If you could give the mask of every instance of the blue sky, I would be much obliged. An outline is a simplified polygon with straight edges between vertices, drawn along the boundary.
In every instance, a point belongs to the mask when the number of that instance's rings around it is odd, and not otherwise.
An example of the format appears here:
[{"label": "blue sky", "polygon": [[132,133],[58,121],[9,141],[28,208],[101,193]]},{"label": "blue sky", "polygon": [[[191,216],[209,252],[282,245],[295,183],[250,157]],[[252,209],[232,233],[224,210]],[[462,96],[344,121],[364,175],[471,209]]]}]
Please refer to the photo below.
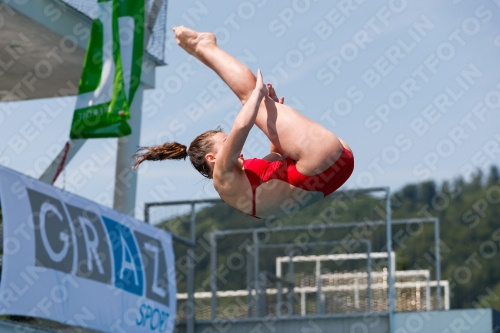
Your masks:
[{"label": "blue sky", "polygon": [[[274,83],[279,95],[285,96],[285,101],[313,120],[319,122],[350,144],[356,159],[355,171],[345,187],[390,186],[394,191],[408,183],[431,179],[442,181],[462,175],[467,178],[476,167],[485,170],[500,161],[500,61],[500,1],[395,1],[269,1],[263,0],[220,2],[170,0],[168,4],[166,59],[168,66],[156,68],[156,88],[145,92],[142,118],[141,145],[152,145],[174,140],[187,145],[197,134],[220,125],[229,131],[234,115],[240,110],[239,102],[229,89],[216,90],[221,85],[216,75],[195,60],[176,45],[170,27],[182,24],[200,31],[215,31],[221,47],[231,54],[242,58],[254,72],[261,68],[265,79]],[[75,101],[74,97],[7,103],[0,104],[0,164],[37,177],[49,159],[51,146],[67,139]],[[89,140],[67,167],[56,185],[111,207],[114,178],[116,139]],[[143,202],[217,197],[212,184],[197,173],[187,161],[148,162],[140,168],[137,201],[137,217],[141,218]],[[268,144],[258,129],[253,129],[243,152],[246,157],[266,155]],[[52,110],[50,122],[30,134],[22,127],[40,110],[42,103]],[[13,136],[25,134],[30,138],[26,148],[18,153],[8,142]],[[85,167],[91,161],[99,168],[99,174],[85,174]]]}]

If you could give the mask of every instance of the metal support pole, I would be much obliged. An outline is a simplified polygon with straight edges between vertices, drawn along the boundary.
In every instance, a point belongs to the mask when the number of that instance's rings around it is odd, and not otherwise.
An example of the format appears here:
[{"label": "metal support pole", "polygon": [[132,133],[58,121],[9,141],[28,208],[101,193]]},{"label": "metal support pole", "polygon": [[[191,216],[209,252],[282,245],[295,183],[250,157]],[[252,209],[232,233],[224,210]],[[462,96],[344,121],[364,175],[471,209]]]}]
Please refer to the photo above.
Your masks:
[{"label": "metal support pole", "polygon": [[394,280],[392,262],[391,258],[392,246],[392,235],[391,212],[391,207],[390,190],[388,187],[386,190],[386,230],[388,261],[388,287],[389,309],[389,333],[393,333],[395,329],[394,322],[395,301],[394,284]]},{"label": "metal support pole", "polygon": [[259,285],[258,283],[259,289],[259,318],[265,317],[267,312],[267,298],[266,289],[268,285],[268,281],[267,277],[263,274],[261,273],[259,276]]},{"label": "metal support pole", "polygon": [[217,253],[216,255],[217,249],[216,236],[213,232],[210,237],[211,249],[211,283],[210,281],[211,287],[212,296],[211,303],[211,319],[214,320],[216,319],[217,301],[217,271],[216,273],[217,267]]},{"label": "metal support pole", "polygon": [[306,315],[306,308],[305,291],[304,293],[302,290],[300,299],[301,301],[301,315],[304,316]]},{"label": "metal support pole", "polygon": [[420,281],[416,281],[416,286],[415,284],[416,290],[416,311],[419,312],[422,310],[422,306],[421,297],[422,294],[421,289],[421,285]]},{"label": "metal support pole", "polygon": [[279,319],[282,315],[281,313],[282,295],[282,286],[281,282],[278,281],[277,286],[277,301],[276,310],[277,316]]},{"label": "metal support pole", "polygon": [[[387,225],[387,220],[376,220],[378,221],[362,222],[347,222],[321,225],[322,228],[327,229],[349,228],[364,227],[368,226],[372,228],[374,227]],[[276,230],[263,227],[258,228],[236,229],[218,231],[213,231],[219,236],[228,236],[238,234],[251,234],[255,232],[272,232]],[[390,221],[394,225],[398,225],[418,222],[427,223],[434,223],[434,218],[409,218],[407,219],[395,219]],[[302,225],[298,226],[291,226],[278,228],[280,232],[291,231],[306,231],[311,229],[310,225]],[[191,201],[181,202],[168,203],[171,204],[180,204],[185,203],[189,204]],[[214,202],[216,201],[203,201],[203,203]],[[219,203],[221,200],[217,200]]]},{"label": "metal support pole", "polygon": [[318,259],[316,262],[316,275],[317,295],[317,314],[321,314],[323,313],[322,308],[322,301],[321,276],[321,263]]},{"label": "metal support pole", "polygon": [[[39,180],[46,183],[51,184],[53,179],[56,174],[58,168],[65,154],[65,150],[64,147],[61,151],[51,164],[43,173],[39,178]],[[70,147],[66,156],[65,165],[69,164],[69,162],[76,154],[86,141],[86,139],[78,139],[74,140],[70,140]]]},{"label": "metal support pole", "polygon": [[357,310],[358,309],[360,308],[359,299],[360,299],[359,294],[359,278],[357,274],[354,279],[355,279],[354,298],[354,306]]},{"label": "metal support pole", "polygon": [[252,301],[253,297],[252,298],[253,280],[252,276],[253,270],[253,258],[251,250],[251,248],[247,248],[247,289],[248,293],[247,298],[247,317],[250,318],[252,317],[253,307]]},{"label": "metal support pole", "polygon": [[395,274],[396,258],[396,254],[393,250],[391,253],[390,259],[391,258],[392,275],[395,280]]},{"label": "metal support pole", "polygon": [[426,277],[426,311],[430,311],[431,309],[431,300],[430,283],[430,272]]},{"label": "metal support pole", "polygon": [[441,269],[440,246],[440,222],[439,218],[436,218],[434,224],[435,230],[434,234],[435,238],[435,242],[436,272],[437,290],[436,288],[437,302],[437,310],[441,310],[442,309],[441,304]]},{"label": "metal support pole", "polygon": [[194,247],[196,246],[194,242],[192,242],[189,240],[183,237],[179,236],[175,234],[171,234],[173,239],[174,240],[179,242],[189,247]]},{"label": "metal support pole", "polygon": [[[282,292],[283,294],[282,284],[280,280],[278,280],[277,285],[278,292],[277,297],[277,308],[276,310],[277,316],[279,319],[282,315]],[[282,278],[282,271],[281,260],[277,258],[276,267],[276,275],[278,278]]]},{"label": "metal support pole", "polygon": [[289,278],[288,280],[293,283],[293,285],[288,287],[287,303],[288,311],[287,316],[292,316],[294,311],[293,312],[294,294],[294,287],[295,283],[294,278],[294,270],[293,255],[293,251],[291,251],[289,255],[290,259],[289,264]]},{"label": "metal support pole", "polygon": [[144,221],[145,223],[149,223],[149,205],[147,204],[145,204],[144,209]]},{"label": "metal support pole", "polygon": [[[191,314],[186,319],[186,325],[187,333],[195,333],[195,300],[194,295],[195,289],[194,284],[195,276],[195,263],[194,259],[195,255],[195,247],[189,247],[187,251],[188,252],[187,263],[188,272],[187,273],[187,302],[188,314]],[[196,243],[195,226],[195,220],[196,216],[195,207],[195,203],[191,204],[190,229],[190,239],[192,243]]]},{"label": "metal support pole", "polygon": [[450,299],[449,283],[446,283],[444,286],[444,299],[445,305],[444,309],[447,310],[449,310],[450,306]]},{"label": "metal support pole", "polygon": [[141,120],[142,112],[142,106],[144,87],[144,83],[139,83],[138,87],[135,93],[134,98],[130,107],[130,111],[131,117],[129,122],[132,132],[130,135],[118,138],[114,195],[114,201],[113,208],[118,211],[131,216],[135,216],[135,205],[138,174],[131,169],[132,163],[131,158],[137,150],[140,143]]},{"label": "metal support pole", "polygon": [[254,232],[253,234],[254,248],[254,282],[255,296],[254,301],[255,313],[255,317],[260,317],[260,299],[259,301],[260,293],[261,289],[259,285],[259,245],[258,232]]},{"label": "metal support pole", "polygon": [[368,312],[372,312],[372,290],[371,283],[372,285],[371,272],[372,265],[371,260],[371,242],[367,242],[367,284],[368,308]]}]

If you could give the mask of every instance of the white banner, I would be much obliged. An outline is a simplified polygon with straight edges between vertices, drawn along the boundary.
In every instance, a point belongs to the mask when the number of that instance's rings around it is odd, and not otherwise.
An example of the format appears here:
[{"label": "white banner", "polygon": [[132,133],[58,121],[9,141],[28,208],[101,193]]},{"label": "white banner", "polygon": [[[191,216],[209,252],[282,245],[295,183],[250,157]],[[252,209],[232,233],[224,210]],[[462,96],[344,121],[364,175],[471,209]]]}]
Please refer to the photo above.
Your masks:
[{"label": "white banner", "polygon": [[71,325],[81,326],[108,332],[173,332],[176,312],[176,295],[175,264],[171,234],[120,213],[0,166],[0,197],[3,216],[3,263],[0,287],[0,314],[20,315],[46,318]]}]

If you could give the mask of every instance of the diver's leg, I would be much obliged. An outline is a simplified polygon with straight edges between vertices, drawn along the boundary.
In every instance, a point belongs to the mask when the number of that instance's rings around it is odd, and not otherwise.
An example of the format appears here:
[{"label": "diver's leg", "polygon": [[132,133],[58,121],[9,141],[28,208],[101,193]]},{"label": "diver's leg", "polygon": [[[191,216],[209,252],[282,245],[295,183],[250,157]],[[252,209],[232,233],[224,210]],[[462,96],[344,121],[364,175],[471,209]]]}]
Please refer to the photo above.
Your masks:
[{"label": "diver's leg", "polygon": [[217,73],[237,96],[243,104],[244,104],[254,89],[256,81],[255,75],[251,72],[249,68],[233,57],[218,47],[216,43],[215,35],[211,33],[200,33],[186,27],[182,26],[173,29],[175,33],[175,37],[178,44],[187,52],[195,57]]},{"label": "diver's leg", "polygon": [[[306,175],[313,175],[323,171],[333,164],[342,152],[342,145],[337,137],[331,132],[319,124],[310,120],[289,106],[275,102],[270,97],[265,97],[259,109],[255,124],[265,133],[275,147],[297,162],[297,170]],[[200,33],[181,26],[174,29],[176,40],[181,47],[201,61],[218,74],[244,104],[254,89],[256,80],[254,75],[249,68],[217,46],[215,36],[210,33]]]}]

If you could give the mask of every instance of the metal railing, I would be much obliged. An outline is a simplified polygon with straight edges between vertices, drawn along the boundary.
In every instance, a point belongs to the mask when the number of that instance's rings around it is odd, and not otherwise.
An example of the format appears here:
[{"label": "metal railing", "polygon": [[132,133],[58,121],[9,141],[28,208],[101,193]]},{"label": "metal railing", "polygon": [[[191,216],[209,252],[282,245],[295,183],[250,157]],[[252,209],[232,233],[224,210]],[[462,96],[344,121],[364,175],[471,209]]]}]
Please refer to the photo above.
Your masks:
[{"label": "metal railing", "polygon": [[[376,192],[384,192],[385,206],[385,220],[365,222],[357,222],[337,223],[333,225],[323,225],[320,227],[328,229],[369,226],[367,227],[386,226],[386,250],[388,254],[392,252],[392,226],[400,224],[423,223],[434,223],[434,230],[436,269],[437,308],[442,310],[441,301],[441,278],[439,236],[439,219],[435,217],[392,220],[391,215],[391,201],[389,188],[385,187],[342,191],[334,192],[331,196],[344,196],[351,197],[356,194],[362,194]],[[215,231],[210,234],[210,242],[211,252],[210,256],[211,274],[210,282],[211,294],[211,312],[210,319],[217,320],[217,285],[216,281],[217,253],[217,239],[226,236],[240,234],[247,234],[252,235],[254,252],[253,261],[254,270],[253,275],[254,282],[259,280],[259,250],[262,246],[259,241],[259,234],[269,232],[304,231],[311,226],[290,226],[277,229],[259,228]],[[147,223],[150,218],[150,208],[160,206],[191,205],[190,231],[191,239],[187,239],[177,235],[173,235],[173,239],[189,247],[188,255],[187,303],[191,312],[187,319],[187,332],[194,332],[195,309],[194,304],[194,258],[195,232],[196,205],[221,203],[222,199],[215,199],[174,201],[150,203],[145,203],[144,218]],[[394,325],[393,320],[395,309],[395,292],[394,265],[389,259],[387,276],[388,290],[388,305],[389,323],[392,332]],[[256,288],[254,292],[247,292],[247,296],[258,300],[259,292]],[[255,302],[256,310],[254,314],[258,314],[259,302]]]},{"label": "metal railing", "polygon": [[[368,303],[369,305],[368,312],[371,312],[371,264],[372,255],[371,250],[371,243],[369,240],[361,239],[360,240],[344,241],[316,242],[311,242],[306,245],[309,247],[340,245],[363,244],[366,246],[366,252],[365,257],[367,261],[366,265],[368,293]],[[322,297],[321,287],[322,283],[321,278],[321,258],[316,258],[320,256],[310,256],[316,263],[316,269],[315,267],[316,275],[317,297],[317,305],[318,313],[322,314],[324,307],[324,301]],[[292,249],[290,249],[291,254],[287,257],[280,257],[276,258],[276,276],[281,277],[282,273],[281,266],[281,259],[288,259],[290,272],[289,275],[293,277],[293,264],[301,259],[295,256],[294,257]],[[298,246],[294,243],[285,243],[283,244],[268,244],[259,246],[260,249],[267,248],[294,248],[290,246]],[[277,316],[277,317],[281,317],[281,285],[278,284]],[[288,308],[293,310],[293,305],[289,297],[288,302]],[[293,311],[289,311],[290,315]],[[294,283],[293,279],[291,282]]]},{"label": "metal railing", "polygon": [[[403,291],[398,292],[397,311],[429,311],[437,309],[437,299],[430,290],[437,287],[437,281],[429,280],[430,270],[418,270],[416,271],[395,271],[395,277],[400,279],[404,277],[413,278],[420,276],[426,280],[395,281],[395,288]],[[368,304],[360,299],[360,294],[368,289],[367,283],[361,282],[367,278],[365,272],[351,273],[322,274],[321,279],[328,280],[334,276],[338,279],[354,278],[355,283],[343,283],[336,285],[325,283],[322,287],[322,293],[343,292],[348,292],[353,300],[353,305],[348,304],[340,298],[334,301],[344,308],[344,312],[337,310],[325,309],[324,314],[328,315],[334,314],[358,312],[367,312]],[[300,316],[309,316],[312,314],[307,311],[306,294],[319,293],[316,285],[309,286],[295,285],[291,286],[290,281],[283,279],[282,283],[288,285],[283,288],[282,292],[293,293],[295,302],[298,294],[300,306]],[[220,299],[254,296],[254,290],[241,289],[239,290],[224,290],[218,291],[216,296]],[[372,272],[373,281],[370,287],[373,291],[386,291],[387,287],[386,278],[388,272]],[[443,279],[440,283],[443,291],[444,310],[449,310],[450,304],[449,282]],[[212,292],[196,292],[195,297],[198,301],[211,299]],[[272,296],[276,298],[280,292],[278,288],[267,287],[264,292],[268,297]],[[415,296],[416,302],[405,304],[405,298],[411,297],[403,293],[408,293],[408,289],[415,290]],[[387,297],[381,297],[385,293],[379,294],[378,299],[374,297],[372,301],[374,303],[387,305]],[[210,304],[207,309],[203,309],[202,313],[208,313],[208,316],[200,316],[200,319],[209,319],[210,311]],[[177,300],[187,300],[187,293],[178,293]],[[239,312],[244,314],[248,311],[247,307],[241,307],[242,303],[237,303],[241,308]],[[278,317],[276,313],[271,313],[268,305],[266,316]],[[229,317],[227,315],[222,318],[234,321],[237,317]],[[375,312],[384,312],[388,309],[382,308]],[[420,288],[425,289],[425,293],[420,293]],[[286,309],[291,310],[288,304]],[[247,320],[246,316],[241,318]]]},{"label": "metal railing", "polygon": [[195,327],[195,301],[194,294],[195,288],[194,283],[195,265],[195,261],[196,233],[195,225],[196,221],[196,205],[211,203],[217,203],[223,201],[220,199],[210,199],[208,200],[199,200],[179,201],[146,203],[144,207],[144,221],[149,224],[150,216],[149,211],[150,207],[184,205],[188,204],[191,208],[190,217],[190,225],[189,229],[190,239],[185,238],[181,236],[172,233],[173,240],[188,247],[187,254],[187,260],[186,264],[187,268],[187,307],[192,315],[186,318],[186,325],[187,333],[194,333]]}]

